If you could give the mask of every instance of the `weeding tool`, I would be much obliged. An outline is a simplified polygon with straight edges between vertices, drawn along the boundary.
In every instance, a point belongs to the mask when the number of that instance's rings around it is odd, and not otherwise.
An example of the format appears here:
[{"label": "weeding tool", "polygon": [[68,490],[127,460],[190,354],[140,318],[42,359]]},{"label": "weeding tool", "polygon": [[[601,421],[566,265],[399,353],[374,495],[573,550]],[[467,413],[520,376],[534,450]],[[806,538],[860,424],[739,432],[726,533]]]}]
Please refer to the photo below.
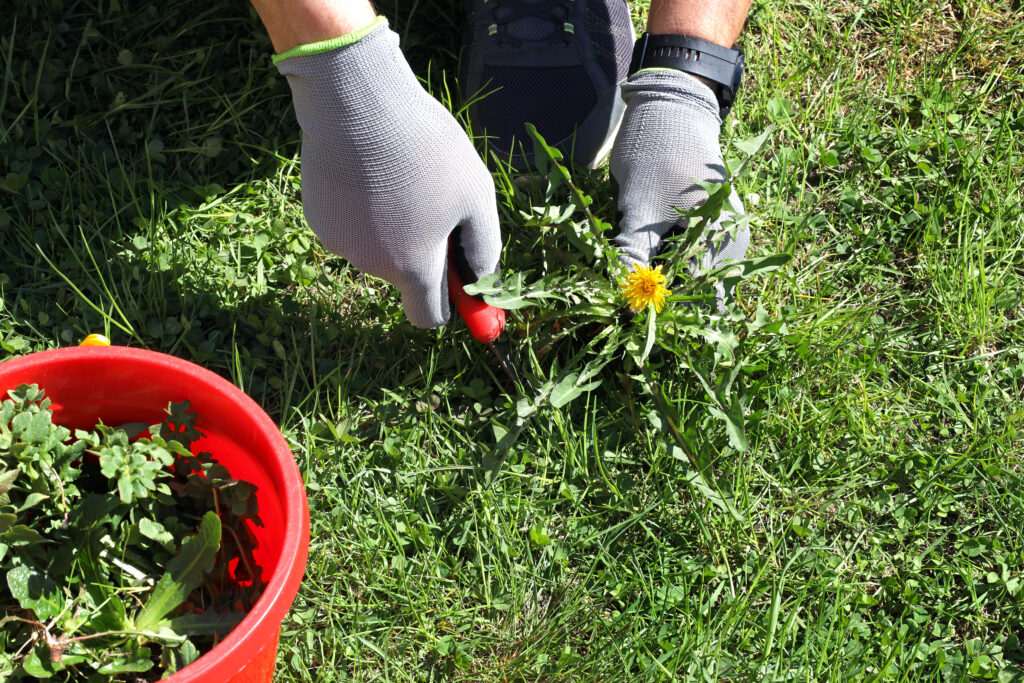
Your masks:
[{"label": "weeding tool", "polygon": [[466,323],[472,336],[478,341],[488,346],[511,381],[516,385],[520,381],[514,365],[509,360],[508,353],[501,348],[500,338],[505,329],[506,310],[491,305],[464,292],[462,280],[458,272],[453,251],[449,242],[447,281],[450,300]]}]

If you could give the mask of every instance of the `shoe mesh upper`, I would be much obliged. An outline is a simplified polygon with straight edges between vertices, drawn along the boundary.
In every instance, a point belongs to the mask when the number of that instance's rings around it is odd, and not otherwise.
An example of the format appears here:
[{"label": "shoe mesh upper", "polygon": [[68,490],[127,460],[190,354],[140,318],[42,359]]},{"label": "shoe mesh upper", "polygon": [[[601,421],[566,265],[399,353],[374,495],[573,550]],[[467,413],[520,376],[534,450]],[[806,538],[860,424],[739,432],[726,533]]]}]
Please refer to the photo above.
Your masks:
[{"label": "shoe mesh upper", "polygon": [[[476,132],[487,132],[491,147],[501,152],[518,151],[521,143],[529,156],[533,148],[523,123],[533,123],[549,144],[565,147],[576,131],[599,106],[604,108],[617,91],[618,84],[626,78],[633,45],[632,21],[626,0],[567,0],[561,3],[544,0],[467,0],[468,20],[462,55],[462,89],[467,98],[489,93],[469,108]],[[579,130],[577,140],[587,140],[573,152],[581,159],[590,159],[614,130],[615,123],[596,115]],[[591,58],[594,63],[565,65],[565,50],[574,44],[580,47],[578,59]],[[546,49],[563,62],[558,66],[549,66],[543,61]],[[531,4],[537,4],[537,13],[523,12]],[[522,67],[514,65],[521,53]],[[502,22],[507,17],[519,17],[512,21]]]},{"label": "shoe mesh upper", "polygon": [[593,50],[602,69],[611,83],[615,86],[626,78],[633,45],[633,32],[628,6],[623,2],[601,2],[587,5],[587,28],[593,44]]},{"label": "shoe mesh upper", "polygon": [[487,70],[492,79],[486,90],[501,88],[483,98],[476,106],[478,118],[486,123],[488,135],[497,137],[494,146],[501,151],[510,151],[513,136],[517,143],[521,142],[528,152],[532,149],[532,142],[526,132],[524,122],[532,122],[550,144],[560,143],[572,135],[577,124],[596,105],[597,93],[581,67],[537,69],[498,68],[493,67]]}]

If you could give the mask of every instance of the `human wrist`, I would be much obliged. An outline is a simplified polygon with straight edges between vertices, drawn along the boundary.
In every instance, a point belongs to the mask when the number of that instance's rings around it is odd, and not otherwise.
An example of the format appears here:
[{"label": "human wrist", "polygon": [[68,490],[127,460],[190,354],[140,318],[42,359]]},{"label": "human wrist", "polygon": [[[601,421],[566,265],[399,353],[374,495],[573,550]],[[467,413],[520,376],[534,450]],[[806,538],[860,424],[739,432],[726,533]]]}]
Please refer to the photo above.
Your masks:
[{"label": "human wrist", "polygon": [[292,57],[314,55],[350,45],[372,33],[382,26],[387,26],[387,19],[383,16],[377,16],[373,22],[365,26],[339,36],[324,40],[297,45],[286,51],[275,54],[272,58],[273,63],[277,64],[281,61]]},{"label": "human wrist", "polygon": [[[405,108],[419,108],[424,99],[433,101],[420,84],[401,51],[398,37],[385,21],[377,28],[354,42],[329,50],[296,55],[276,61],[276,68],[287,80],[291,89],[297,118],[304,132],[313,138],[344,137],[354,135],[367,127],[374,128],[379,125],[383,110],[391,111],[391,119]],[[346,126],[340,129],[336,124],[337,119],[346,119]]]},{"label": "human wrist", "polygon": [[733,47],[742,30],[751,0],[652,0],[648,15],[647,32],[651,34],[666,34],[691,36],[705,40],[727,48]]},{"label": "human wrist", "polygon": [[275,52],[282,54],[300,46],[318,43],[338,38],[366,28],[377,20],[377,14],[368,0],[251,0],[270,36]]}]

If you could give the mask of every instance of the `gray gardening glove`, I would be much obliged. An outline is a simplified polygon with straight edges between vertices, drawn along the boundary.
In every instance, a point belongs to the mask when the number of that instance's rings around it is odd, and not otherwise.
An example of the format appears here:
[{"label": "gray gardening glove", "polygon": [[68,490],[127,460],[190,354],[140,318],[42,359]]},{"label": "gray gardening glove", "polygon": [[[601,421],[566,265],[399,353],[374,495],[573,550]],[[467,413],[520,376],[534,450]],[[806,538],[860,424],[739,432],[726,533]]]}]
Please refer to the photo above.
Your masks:
[{"label": "gray gardening glove", "polygon": [[301,159],[302,202],[306,220],[327,249],[348,259],[357,269],[388,280],[400,290],[405,313],[415,326],[428,327],[445,324],[451,317],[445,276],[449,235],[457,228],[454,243],[463,281],[472,281],[497,269],[501,245],[493,180],[463,129],[443,106],[423,89],[400,51],[398,36],[388,28],[386,20],[380,21],[352,43],[342,39],[298,48],[283,55],[276,64],[291,86],[296,115],[303,132]]},{"label": "gray gardening glove", "polygon": [[[709,87],[688,74],[672,69],[640,70],[621,85],[626,107],[625,115],[611,154],[610,172],[618,187],[619,234],[613,239],[620,252],[620,259],[629,266],[648,264],[658,251],[661,240],[681,219],[673,207],[690,211],[708,198],[707,192],[693,180],[721,183],[726,180],[719,140],[721,123],[718,101]],[[716,267],[730,259],[742,259],[749,245],[749,229],[739,229],[735,242],[726,235],[718,250],[709,244],[699,264],[695,258],[690,267],[693,274]],[[740,200],[734,191],[730,199],[733,207],[742,212]],[[718,307],[723,308],[724,288],[718,287]],[[709,234],[721,229],[720,221],[710,227]]]}]

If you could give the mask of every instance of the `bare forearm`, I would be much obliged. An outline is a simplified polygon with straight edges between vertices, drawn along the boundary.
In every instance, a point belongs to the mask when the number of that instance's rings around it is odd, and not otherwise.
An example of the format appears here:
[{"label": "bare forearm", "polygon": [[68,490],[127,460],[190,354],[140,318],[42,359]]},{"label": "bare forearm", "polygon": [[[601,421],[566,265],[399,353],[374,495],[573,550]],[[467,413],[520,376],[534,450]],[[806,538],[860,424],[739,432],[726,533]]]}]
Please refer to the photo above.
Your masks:
[{"label": "bare forearm", "polygon": [[267,30],[276,52],[283,53],[297,46],[333,39],[369,25],[376,19],[376,13],[369,0],[250,0]]},{"label": "bare forearm", "polygon": [[752,0],[651,0],[647,31],[652,34],[683,34],[703,39],[731,48],[739,36]]}]

